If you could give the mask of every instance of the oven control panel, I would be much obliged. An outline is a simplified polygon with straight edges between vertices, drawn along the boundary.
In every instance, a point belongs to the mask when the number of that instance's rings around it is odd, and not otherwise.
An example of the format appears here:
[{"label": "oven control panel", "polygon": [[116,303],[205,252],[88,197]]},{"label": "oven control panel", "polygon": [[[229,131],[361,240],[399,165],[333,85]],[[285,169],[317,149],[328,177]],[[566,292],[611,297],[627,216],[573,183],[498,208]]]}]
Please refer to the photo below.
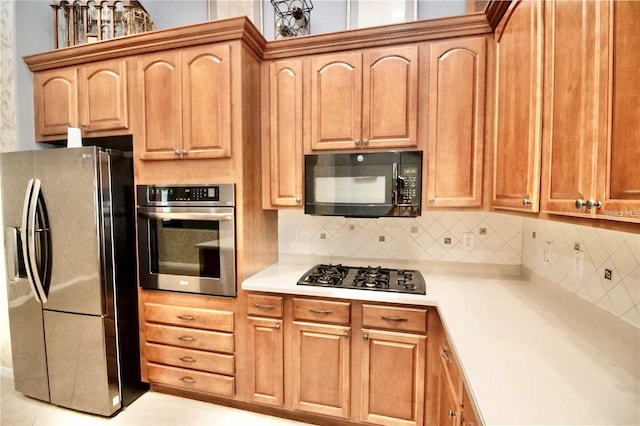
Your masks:
[{"label": "oven control panel", "polygon": [[152,206],[163,205],[161,206],[174,205],[189,205],[234,206],[234,184],[211,184],[209,185],[142,185],[138,186],[138,204],[142,206],[148,205]]}]

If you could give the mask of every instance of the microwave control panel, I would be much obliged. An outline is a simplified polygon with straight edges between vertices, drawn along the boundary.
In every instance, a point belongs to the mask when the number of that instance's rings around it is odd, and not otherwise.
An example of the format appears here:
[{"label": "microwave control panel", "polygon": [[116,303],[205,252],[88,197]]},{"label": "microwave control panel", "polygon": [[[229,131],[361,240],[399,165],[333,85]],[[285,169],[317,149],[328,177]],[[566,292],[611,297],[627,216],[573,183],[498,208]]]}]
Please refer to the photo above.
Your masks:
[{"label": "microwave control panel", "polygon": [[398,197],[397,202],[399,206],[418,206],[420,203],[420,197],[419,184],[420,175],[418,166],[411,164],[402,164],[399,169],[397,184],[397,189]]}]

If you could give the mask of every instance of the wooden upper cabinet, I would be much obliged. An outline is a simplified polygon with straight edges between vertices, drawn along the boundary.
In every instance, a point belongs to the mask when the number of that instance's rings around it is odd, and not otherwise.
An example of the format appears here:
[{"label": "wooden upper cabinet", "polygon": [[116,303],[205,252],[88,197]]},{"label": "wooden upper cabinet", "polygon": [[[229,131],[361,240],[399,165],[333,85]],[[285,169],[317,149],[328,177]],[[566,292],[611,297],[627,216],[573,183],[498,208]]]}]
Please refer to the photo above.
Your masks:
[{"label": "wooden upper cabinet", "polygon": [[138,58],[138,110],[141,115],[140,141],[135,142],[142,145],[141,160],[151,160],[185,158],[216,158],[231,157],[231,58],[229,45],[211,45],[180,50],[173,50],[143,55]]},{"label": "wooden upper cabinet", "polygon": [[311,86],[310,90],[311,104],[310,118],[311,130],[311,150],[356,149],[361,138],[362,102],[362,57],[360,53],[345,53],[328,55],[311,58]]},{"label": "wooden upper cabinet", "polygon": [[323,150],[409,147],[417,145],[418,71],[418,46],[401,46],[369,50],[362,52],[335,54],[313,57],[310,61],[311,100],[310,117],[311,125],[310,150]]},{"label": "wooden upper cabinet", "polygon": [[386,148],[416,146],[417,141],[418,69],[418,47],[414,46],[387,48],[365,51],[363,55],[362,126],[362,147]]},{"label": "wooden upper cabinet", "polygon": [[534,212],[538,212],[539,206],[542,75],[542,11],[543,3],[535,0],[521,0],[512,3],[496,32],[496,107],[492,207]]},{"label": "wooden upper cabinet", "polygon": [[640,103],[637,98],[640,91],[640,56],[637,51],[640,44],[640,33],[637,28],[637,24],[640,20],[640,3],[632,1],[613,1],[608,4],[610,16],[609,22],[612,26],[609,32],[609,81],[608,81],[610,109],[606,119],[607,127],[606,143],[602,143],[599,149],[597,195],[603,204],[601,208],[596,210],[596,216],[611,219],[630,221],[640,221],[640,173],[637,168],[640,163]]},{"label": "wooden upper cabinet", "polygon": [[79,68],[80,127],[87,132],[122,129],[129,129],[127,61],[117,59],[96,63],[87,64]]},{"label": "wooden upper cabinet", "polygon": [[66,136],[68,127],[78,125],[77,67],[66,68],[34,73],[34,103],[35,117],[36,139],[41,140],[51,136]]},{"label": "wooden upper cabinet", "polygon": [[576,204],[596,198],[595,179],[598,141],[606,139],[607,87],[606,67],[608,60],[607,50],[608,6],[606,2],[580,1],[548,1],[545,5],[545,26],[544,121],[541,210],[554,213],[569,213],[573,215],[591,215],[591,211],[585,207],[577,209]]},{"label": "wooden upper cabinet", "polygon": [[428,152],[426,156],[427,170],[427,202],[430,207],[478,207],[482,205],[485,98],[486,50],[486,37],[475,37],[471,38],[429,43],[425,48],[428,52],[428,82],[421,83],[428,86]]},{"label": "wooden upper cabinet", "polygon": [[269,198],[264,200],[263,206],[267,208],[295,206],[301,206],[303,179],[303,59],[298,59],[273,62],[268,65],[268,118],[269,128],[265,156],[264,178],[265,192]]},{"label": "wooden upper cabinet", "polygon": [[636,170],[640,160],[640,104],[636,98],[640,88],[638,49],[640,43],[640,35],[634,25],[640,17],[640,3],[612,1],[554,1],[545,3],[546,66],[545,71],[545,103],[542,175],[542,210],[548,213],[601,218],[625,221],[640,221],[640,174]]}]

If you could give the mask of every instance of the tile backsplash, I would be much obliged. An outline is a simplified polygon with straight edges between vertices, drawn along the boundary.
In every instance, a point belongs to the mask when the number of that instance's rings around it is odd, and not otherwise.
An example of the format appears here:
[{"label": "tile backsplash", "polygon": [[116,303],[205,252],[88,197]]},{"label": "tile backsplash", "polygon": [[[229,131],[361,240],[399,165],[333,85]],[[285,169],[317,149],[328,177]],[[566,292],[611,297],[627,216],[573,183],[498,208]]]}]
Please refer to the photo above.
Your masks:
[{"label": "tile backsplash", "polygon": [[[523,242],[522,265],[540,275],[632,324],[640,329],[640,235],[544,220],[525,218],[523,226]],[[606,270],[610,271],[610,279],[605,278]],[[579,248],[573,246],[579,243]]]},{"label": "tile backsplash", "polygon": [[[633,325],[640,329],[640,235],[498,213],[476,212],[427,212],[417,218],[396,218],[362,219],[305,215],[301,210],[279,210],[279,252],[290,254],[308,254],[387,259],[408,259],[495,264],[522,265],[560,286]],[[611,270],[611,280],[604,278],[605,270]],[[579,250],[574,250],[574,243],[579,243]]]}]

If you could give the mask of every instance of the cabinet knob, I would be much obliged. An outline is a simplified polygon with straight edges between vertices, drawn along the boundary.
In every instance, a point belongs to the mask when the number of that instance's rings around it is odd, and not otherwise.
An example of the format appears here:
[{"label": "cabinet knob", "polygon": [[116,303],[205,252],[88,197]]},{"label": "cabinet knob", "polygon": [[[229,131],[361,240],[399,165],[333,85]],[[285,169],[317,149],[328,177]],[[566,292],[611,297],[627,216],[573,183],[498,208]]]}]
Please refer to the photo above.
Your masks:
[{"label": "cabinet knob", "polygon": [[525,207],[532,205],[532,201],[529,199],[525,198],[522,202],[524,208]]},{"label": "cabinet knob", "polygon": [[363,335],[363,340],[366,341],[369,339],[368,335],[366,334]]},{"label": "cabinet knob", "polygon": [[354,139],[354,144],[357,146],[361,145],[360,144],[360,140],[356,139],[355,141]]},{"label": "cabinet knob", "polygon": [[603,205],[600,201],[596,201],[592,199],[585,200],[581,199],[577,199],[575,203],[575,206],[578,210],[584,207],[586,207],[588,211],[595,207],[595,208],[599,208]]},{"label": "cabinet knob", "polygon": [[428,203],[433,205],[434,203],[435,205],[435,200],[436,202],[435,198],[429,198],[428,201]]},{"label": "cabinet knob", "polygon": [[347,339],[349,338],[349,334],[348,332],[344,332],[343,335],[344,338]]},{"label": "cabinet knob", "polygon": [[174,150],[174,154],[177,156],[180,156],[181,154],[182,153],[178,150]]},{"label": "cabinet knob", "polygon": [[87,127],[86,123],[81,123],[81,127],[86,128]]},{"label": "cabinet knob", "polygon": [[281,327],[280,324],[276,324],[273,328],[275,330],[280,330]]},{"label": "cabinet knob", "polygon": [[450,409],[448,411],[448,417],[451,418],[458,416],[456,415],[458,414],[454,411]]},{"label": "cabinet knob", "polygon": [[296,196],[295,201],[296,203],[300,203],[301,202],[301,198],[297,197]]},{"label": "cabinet knob", "polygon": [[367,138],[363,139],[363,145],[368,145],[369,143],[369,139],[365,139]]},{"label": "cabinet knob", "polygon": [[188,151],[184,149],[181,151],[181,152],[183,156],[188,154]]}]

